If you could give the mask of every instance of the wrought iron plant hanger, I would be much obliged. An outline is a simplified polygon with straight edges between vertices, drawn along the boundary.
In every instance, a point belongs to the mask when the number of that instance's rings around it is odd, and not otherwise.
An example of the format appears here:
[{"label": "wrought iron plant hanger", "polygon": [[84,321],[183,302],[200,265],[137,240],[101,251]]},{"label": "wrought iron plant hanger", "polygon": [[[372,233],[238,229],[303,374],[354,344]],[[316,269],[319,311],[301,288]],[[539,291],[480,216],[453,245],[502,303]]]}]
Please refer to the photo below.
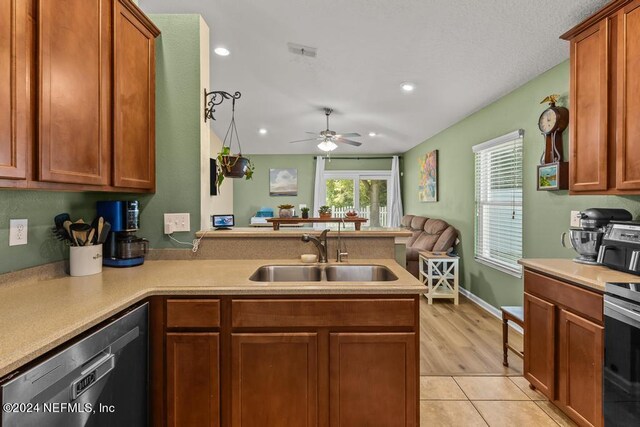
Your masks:
[{"label": "wrought iron plant hanger", "polygon": [[235,101],[241,97],[241,93],[237,90],[234,95],[225,91],[215,91],[207,92],[206,87],[204,90],[204,116],[205,124],[208,119],[215,120],[214,114],[216,111],[215,107],[220,104],[226,99],[232,99],[235,106]]}]

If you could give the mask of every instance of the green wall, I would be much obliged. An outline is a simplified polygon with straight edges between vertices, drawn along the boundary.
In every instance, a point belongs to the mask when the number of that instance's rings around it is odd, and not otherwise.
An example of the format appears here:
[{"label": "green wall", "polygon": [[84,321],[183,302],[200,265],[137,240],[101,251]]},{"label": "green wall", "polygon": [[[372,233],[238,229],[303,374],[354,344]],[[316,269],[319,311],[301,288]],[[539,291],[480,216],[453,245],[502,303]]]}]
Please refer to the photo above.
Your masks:
[{"label": "green wall", "polygon": [[[297,209],[299,204],[305,204],[313,210],[313,202],[315,167],[314,155],[249,155],[255,166],[254,179],[249,181],[238,179],[234,182],[234,212],[237,226],[248,226],[251,218],[260,207],[270,207],[277,211],[277,206],[281,204],[293,204]],[[298,196],[281,196],[273,197],[269,195],[269,172],[270,168],[296,168],[298,172]],[[391,170],[391,159],[369,159],[363,157],[344,159],[333,159],[325,161],[325,170]]]},{"label": "green wall", "polygon": [[[522,280],[477,263],[473,257],[474,215],[474,159],[471,146],[521,128],[525,130],[524,143],[524,231],[524,257],[571,258],[575,256],[575,251],[560,246],[560,234],[569,228],[570,210],[579,210],[591,207],[620,207],[628,209],[636,216],[640,213],[640,197],[592,196],[568,196],[567,191],[551,192],[536,192],[536,167],[543,149],[543,140],[537,127],[537,119],[546,106],[538,104],[547,95],[557,93],[563,96],[562,101],[566,106],[569,86],[569,63],[567,60],[495,102],[422,143],[405,154],[403,198],[406,213],[417,214],[446,220],[459,230],[462,244],[457,247],[462,257],[462,269],[461,282],[464,287],[494,306],[522,304],[523,290]],[[439,201],[435,203],[422,203],[417,200],[418,157],[434,149],[439,150]],[[565,132],[565,143],[569,135]]]},{"label": "green wall", "polygon": [[[139,235],[148,238],[153,248],[174,246],[163,233],[163,212],[191,212],[192,230],[197,228],[200,221],[199,196],[200,191],[199,160],[200,128],[199,15],[151,15],[152,19],[163,33],[157,41],[157,90],[156,97],[157,191],[155,195],[131,195],[119,194],[0,190],[0,273],[3,273],[68,258],[67,248],[52,237],[51,230],[54,214],[68,212],[75,218],[83,217],[87,222],[95,216],[95,204],[97,200],[138,199],[142,202],[141,230]],[[29,219],[28,245],[9,247],[9,219]],[[180,238],[187,241],[189,233],[181,233]]]}]

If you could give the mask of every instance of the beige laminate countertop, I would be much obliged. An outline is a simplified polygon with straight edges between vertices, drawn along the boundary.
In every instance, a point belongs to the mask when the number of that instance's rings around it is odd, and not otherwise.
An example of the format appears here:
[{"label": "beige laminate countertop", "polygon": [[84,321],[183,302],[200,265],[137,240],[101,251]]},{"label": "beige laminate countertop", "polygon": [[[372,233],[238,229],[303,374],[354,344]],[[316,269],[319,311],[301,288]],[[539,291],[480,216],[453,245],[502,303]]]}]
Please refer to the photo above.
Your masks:
[{"label": "beige laminate countertop", "polygon": [[557,277],[592,289],[600,292],[604,292],[606,282],[640,282],[640,277],[610,269],[606,267],[580,264],[568,259],[522,259],[518,262],[526,268]]},{"label": "beige laminate countertop", "polygon": [[[281,228],[277,231],[270,227],[235,227],[229,230],[201,230],[196,233],[196,236],[200,237],[205,234],[204,238],[226,238],[249,237],[278,238],[299,238],[304,234],[319,235],[322,230],[304,227],[288,228]],[[352,230],[342,230],[340,233],[342,237],[408,237],[413,236],[411,232],[402,228],[363,228],[364,229],[358,231]],[[338,237],[338,230],[332,230],[328,233],[328,237]]]},{"label": "beige laminate countertop", "polygon": [[152,295],[266,295],[417,294],[425,292],[425,287],[392,259],[353,260],[350,264],[374,264],[383,265],[391,269],[398,279],[392,282],[310,282],[306,283],[278,282],[263,283],[250,281],[249,277],[258,267],[268,264],[302,264],[296,260],[211,260],[177,261],[148,261],[140,267],[119,269],[106,267],[101,274],[83,277],[65,277],[47,280],[25,280],[12,284],[0,286],[0,377],[5,375],[105,320],[133,304]]}]

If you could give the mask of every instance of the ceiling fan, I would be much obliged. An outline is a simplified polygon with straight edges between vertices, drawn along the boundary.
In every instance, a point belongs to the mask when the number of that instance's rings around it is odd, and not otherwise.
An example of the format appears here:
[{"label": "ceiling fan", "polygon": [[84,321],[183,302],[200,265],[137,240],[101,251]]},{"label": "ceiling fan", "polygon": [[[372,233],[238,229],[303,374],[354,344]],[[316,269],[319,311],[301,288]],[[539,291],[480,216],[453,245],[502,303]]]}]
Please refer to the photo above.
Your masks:
[{"label": "ceiling fan", "polygon": [[324,111],[326,116],[327,129],[318,133],[314,132],[305,132],[309,134],[316,135],[315,137],[301,140],[291,141],[289,143],[294,143],[312,141],[319,141],[318,148],[324,151],[329,152],[334,150],[339,146],[335,143],[342,143],[354,146],[361,146],[361,142],[351,140],[346,138],[358,137],[362,136],[356,132],[339,134],[336,132],[329,129],[329,117],[334,110],[325,107]]}]

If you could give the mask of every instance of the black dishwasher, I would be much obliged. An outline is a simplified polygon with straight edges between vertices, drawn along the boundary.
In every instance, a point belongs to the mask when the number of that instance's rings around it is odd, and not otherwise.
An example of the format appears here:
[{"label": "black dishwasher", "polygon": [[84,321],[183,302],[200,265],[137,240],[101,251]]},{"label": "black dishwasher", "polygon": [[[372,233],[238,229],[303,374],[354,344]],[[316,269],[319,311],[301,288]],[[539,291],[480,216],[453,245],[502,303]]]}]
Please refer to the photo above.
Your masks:
[{"label": "black dishwasher", "polygon": [[148,306],[146,303],[116,318],[101,328],[26,371],[18,373],[0,386],[2,405],[2,427],[49,426],[59,427],[100,426],[146,426],[148,422]]},{"label": "black dishwasher", "polygon": [[603,373],[604,381],[604,394],[603,398],[605,421],[605,426],[640,426],[640,283],[607,283],[605,289],[604,311],[605,317],[605,360]]}]

